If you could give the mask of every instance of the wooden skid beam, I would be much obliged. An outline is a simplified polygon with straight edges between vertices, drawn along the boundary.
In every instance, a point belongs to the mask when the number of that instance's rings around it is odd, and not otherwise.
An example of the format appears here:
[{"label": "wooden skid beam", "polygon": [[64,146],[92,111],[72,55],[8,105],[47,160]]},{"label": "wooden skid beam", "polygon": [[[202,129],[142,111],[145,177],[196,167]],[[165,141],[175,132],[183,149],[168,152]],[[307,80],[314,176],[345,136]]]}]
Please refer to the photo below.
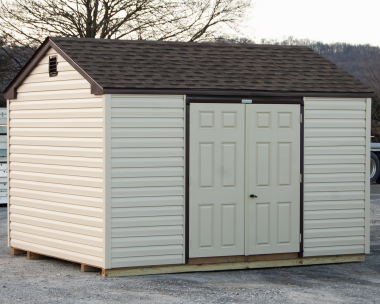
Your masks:
[{"label": "wooden skid beam", "polygon": [[41,255],[33,252],[27,251],[27,258],[30,260],[35,260],[48,259],[50,258],[44,255]]},{"label": "wooden skid beam", "polygon": [[22,255],[27,254],[27,251],[19,249],[12,247],[11,250],[11,254],[14,255]]},{"label": "wooden skid beam", "polygon": [[85,264],[81,264],[81,272],[100,272],[101,270],[101,268],[98,268],[90,266]]},{"label": "wooden skid beam", "polygon": [[283,267],[307,265],[330,264],[335,263],[356,262],[365,261],[365,254],[360,254],[358,255],[345,255],[335,256],[315,257],[299,258],[295,259],[279,260],[254,261],[246,262],[238,262],[214,264],[205,264],[197,265],[187,264],[164,266],[140,267],[127,268],[109,269],[102,269],[102,276],[105,277],[130,276],[156,274],[161,274],[178,273],[189,272],[212,271],[233,270],[262,268]]}]

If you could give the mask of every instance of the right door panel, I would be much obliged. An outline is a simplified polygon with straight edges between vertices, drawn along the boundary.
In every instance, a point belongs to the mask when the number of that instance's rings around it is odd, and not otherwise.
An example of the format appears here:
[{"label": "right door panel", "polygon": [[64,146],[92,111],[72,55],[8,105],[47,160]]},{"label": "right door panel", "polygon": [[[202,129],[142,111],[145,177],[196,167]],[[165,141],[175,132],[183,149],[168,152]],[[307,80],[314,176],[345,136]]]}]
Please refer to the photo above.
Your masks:
[{"label": "right door panel", "polygon": [[[246,194],[248,198],[246,217],[246,255],[299,252],[300,218],[300,105],[258,104],[253,104],[246,107],[246,121],[247,125],[246,138]],[[250,197],[251,193],[257,197]]]}]

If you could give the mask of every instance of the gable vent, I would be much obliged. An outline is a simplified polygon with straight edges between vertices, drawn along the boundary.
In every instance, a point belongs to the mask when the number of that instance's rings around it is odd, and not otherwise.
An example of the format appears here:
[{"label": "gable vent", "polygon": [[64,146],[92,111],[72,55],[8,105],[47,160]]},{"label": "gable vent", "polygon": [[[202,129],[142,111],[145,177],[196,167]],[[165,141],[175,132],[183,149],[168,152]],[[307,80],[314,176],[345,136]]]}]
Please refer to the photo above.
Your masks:
[{"label": "gable vent", "polygon": [[57,56],[49,56],[49,76],[52,77],[53,77],[58,75],[57,64],[58,64],[57,60]]}]

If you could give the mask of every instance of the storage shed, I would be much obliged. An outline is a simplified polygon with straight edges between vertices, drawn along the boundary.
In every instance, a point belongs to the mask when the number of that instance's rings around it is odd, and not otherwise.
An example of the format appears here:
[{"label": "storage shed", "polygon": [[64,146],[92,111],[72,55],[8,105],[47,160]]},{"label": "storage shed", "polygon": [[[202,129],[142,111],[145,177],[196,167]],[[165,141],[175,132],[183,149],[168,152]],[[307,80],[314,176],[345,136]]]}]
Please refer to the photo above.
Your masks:
[{"label": "storage shed", "polygon": [[103,269],[103,276],[301,265],[364,260],[364,254],[370,252],[370,187],[369,176],[371,101],[373,90],[307,47],[262,45],[136,41],[66,38],[48,38],[5,91],[8,102],[8,144],[9,242],[14,254],[23,252],[51,256]]}]

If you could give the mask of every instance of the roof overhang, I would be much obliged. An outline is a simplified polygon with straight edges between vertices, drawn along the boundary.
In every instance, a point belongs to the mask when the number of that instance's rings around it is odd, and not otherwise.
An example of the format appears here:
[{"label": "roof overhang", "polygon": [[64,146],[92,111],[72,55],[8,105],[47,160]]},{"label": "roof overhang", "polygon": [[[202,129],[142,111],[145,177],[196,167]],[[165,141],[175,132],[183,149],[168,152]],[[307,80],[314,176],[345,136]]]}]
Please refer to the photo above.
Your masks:
[{"label": "roof overhang", "polygon": [[17,89],[45,55],[51,47],[91,84],[91,93],[95,95],[110,94],[154,94],[198,96],[230,96],[246,98],[259,97],[286,97],[290,98],[309,97],[345,98],[372,98],[374,95],[374,91],[361,93],[351,92],[337,92],[329,91],[315,92],[293,91],[271,91],[237,90],[222,90],[184,89],[143,89],[121,88],[104,88],[93,79],[58,46],[53,40],[48,37],[36,51],[31,58],[5,90],[4,95],[6,99],[17,99]]},{"label": "roof overhang", "polygon": [[103,88],[103,94],[153,94],[158,95],[162,94],[167,95],[178,95],[201,96],[223,96],[246,97],[308,97],[319,97],[342,98],[372,98],[375,94],[372,92],[365,93],[345,92],[299,92],[277,91],[250,91],[228,90],[208,90],[186,89],[125,89]]},{"label": "roof overhang", "polygon": [[52,48],[63,58],[80,74],[90,83],[91,87],[91,93],[97,95],[103,94],[103,88],[96,82],[82,69],[64,52],[48,37],[36,51],[31,58],[25,65],[11,83],[7,87],[4,92],[4,97],[7,99],[17,99],[17,89],[23,82],[40,61],[43,58],[50,48]]}]

